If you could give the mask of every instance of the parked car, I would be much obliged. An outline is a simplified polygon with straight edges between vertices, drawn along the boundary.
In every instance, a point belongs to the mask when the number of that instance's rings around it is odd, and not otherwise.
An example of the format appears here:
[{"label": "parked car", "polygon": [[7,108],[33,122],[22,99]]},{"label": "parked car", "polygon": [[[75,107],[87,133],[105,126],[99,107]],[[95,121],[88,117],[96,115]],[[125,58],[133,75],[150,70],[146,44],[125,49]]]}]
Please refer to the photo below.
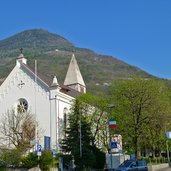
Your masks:
[{"label": "parked car", "polygon": [[116,170],[117,171],[148,171],[148,169],[147,164],[145,160],[127,160],[125,161],[120,165],[119,166]]}]

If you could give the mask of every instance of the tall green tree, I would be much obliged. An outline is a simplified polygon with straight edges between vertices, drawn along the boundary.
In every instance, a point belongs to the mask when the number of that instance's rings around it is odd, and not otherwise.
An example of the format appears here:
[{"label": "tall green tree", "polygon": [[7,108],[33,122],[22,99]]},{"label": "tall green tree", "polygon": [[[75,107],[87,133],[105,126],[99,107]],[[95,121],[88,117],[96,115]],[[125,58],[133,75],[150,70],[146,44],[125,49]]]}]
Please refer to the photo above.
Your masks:
[{"label": "tall green tree", "polygon": [[94,163],[95,159],[92,151],[91,138],[92,140],[91,128],[86,116],[87,114],[86,108],[84,108],[82,103],[78,100],[76,99],[75,103],[72,109],[71,113],[69,117],[69,124],[67,129],[66,130],[66,137],[63,141],[63,149],[66,153],[70,153],[73,156],[74,162],[75,165],[77,170],[82,170],[85,168],[92,167]]},{"label": "tall green tree", "polygon": [[159,141],[163,140],[164,132],[161,132],[168,119],[170,111],[170,103],[168,95],[168,90],[164,83],[160,81],[154,80],[150,80],[138,78],[134,78],[130,80],[116,81],[110,88],[109,95],[110,99],[115,102],[117,112],[112,114],[116,119],[118,123],[118,127],[115,131],[123,135],[124,144],[128,147],[133,147],[132,149],[136,154],[138,159],[143,148],[155,148]]}]

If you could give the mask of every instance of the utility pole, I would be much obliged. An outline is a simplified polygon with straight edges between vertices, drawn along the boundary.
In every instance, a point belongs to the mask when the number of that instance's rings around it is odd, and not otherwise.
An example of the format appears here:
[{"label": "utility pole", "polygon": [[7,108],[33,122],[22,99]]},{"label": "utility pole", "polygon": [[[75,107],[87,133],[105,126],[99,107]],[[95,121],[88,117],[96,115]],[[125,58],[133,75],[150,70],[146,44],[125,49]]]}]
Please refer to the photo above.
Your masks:
[{"label": "utility pole", "polygon": [[[166,142],[167,154],[168,164],[170,167],[170,161],[169,148],[168,142],[171,137],[171,132],[166,132]],[[166,128],[165,129],[166,131]]]},{"label": "utility pole", "polygon": [[110,160],[111,164],[111,170],[113,168],[112,155],[111,142],[111,132],[109,127],[109,123],[111,115],[111,110],[116,107],[114,106],[116,105],[112,104],[106,107],[109,109],[110,109],[108,113],[108,125],[109,139],[109,148],[110,158],[111,162]]},{"label": "utility pole", "polygon": [[81,121],[82,117],[81,119],[81,113],[79,109],[80,122],[80,158],[82,158],[82,125]]}]

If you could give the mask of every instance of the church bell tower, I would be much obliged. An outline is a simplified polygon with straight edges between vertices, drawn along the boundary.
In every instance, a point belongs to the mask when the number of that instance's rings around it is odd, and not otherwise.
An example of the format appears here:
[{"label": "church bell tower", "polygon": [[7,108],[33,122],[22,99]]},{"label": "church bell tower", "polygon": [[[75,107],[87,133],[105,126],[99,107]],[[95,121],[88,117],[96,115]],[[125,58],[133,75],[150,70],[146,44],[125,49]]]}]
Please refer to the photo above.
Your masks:
[{"label": "church bell tower", "polygon": [[83,79],[79,68],[74,54],[73,52],[72,56],[69,66],[65,79],[64,84],[65,85],[81,93],[86,93],[86,86]]}]

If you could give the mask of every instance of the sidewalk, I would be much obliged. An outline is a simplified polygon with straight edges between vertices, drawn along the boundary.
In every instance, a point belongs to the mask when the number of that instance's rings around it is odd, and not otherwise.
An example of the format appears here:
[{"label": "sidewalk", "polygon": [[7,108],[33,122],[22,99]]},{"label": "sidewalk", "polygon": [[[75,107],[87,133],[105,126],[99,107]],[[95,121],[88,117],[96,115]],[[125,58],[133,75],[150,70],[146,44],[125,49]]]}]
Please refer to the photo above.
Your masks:
[{"label": "sidewalk", "polygon": [[171,167],[169,167],[167,163],[163,164],[157,165],[152,165],[148,166],[148,171],[171,171]]},{"label": "sidewalk", "polygon": [[167,167],[165,168],[154,170],[157,171],[171,171],[171,167]]}]

